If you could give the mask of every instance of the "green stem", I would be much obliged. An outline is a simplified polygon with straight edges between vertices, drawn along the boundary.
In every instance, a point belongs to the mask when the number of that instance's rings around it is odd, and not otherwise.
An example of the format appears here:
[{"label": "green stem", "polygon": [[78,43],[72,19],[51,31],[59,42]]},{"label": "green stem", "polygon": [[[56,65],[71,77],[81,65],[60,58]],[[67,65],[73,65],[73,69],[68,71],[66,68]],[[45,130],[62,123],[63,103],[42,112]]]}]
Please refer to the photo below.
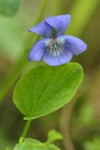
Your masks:
[{"label": "green stem", "polygon": [[[23,68],[27,62],[27,56],[30,49],[30,44],[31,46],[33,42],[33,45],[38,39],[39,36],[37,34],[34,38],[34,39],[33,41],[33,36],[28,37],[26,41],[27,45],[24,46],[24,51],[18,62],[16,64],[7,76],[5,79],[4,77],[4,79],[1,86],[2,88],[0,92],[0,102],[1,104],[3,100],[9,90],[13,85],[16,81],[20,74]],[[37,11],[38,16],[35,16],[37,17],[33,20],[35,20],[33,24],[34,25],[38,23],[41,19],[43,16],[44,18],[45,9],[48,1],[46,0],[42,0],[40,4],[39,3],[39,7]]]},{"label": "green stem", "polygon": [[21,137],[25,138],[27,135],[30,125],[32,121],[33,120],[28,120],[25,125],[25,126],[21,135]]}]

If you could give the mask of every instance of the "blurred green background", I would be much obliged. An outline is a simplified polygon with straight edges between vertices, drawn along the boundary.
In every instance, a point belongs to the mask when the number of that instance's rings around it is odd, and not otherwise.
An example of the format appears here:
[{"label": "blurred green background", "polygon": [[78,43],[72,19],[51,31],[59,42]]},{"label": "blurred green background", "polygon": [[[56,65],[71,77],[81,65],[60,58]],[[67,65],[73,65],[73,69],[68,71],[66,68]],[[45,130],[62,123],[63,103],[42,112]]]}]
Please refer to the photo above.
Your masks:
[{"label": "blurred green background", "polygon": [[[20,135],[23,129],[25,121],[23,121],[23,117],[15,107],[12,101],[12,94],[14,86],[23,73],[32,68],[38,65],[44,64],[42,61],[41,63],[35,62],[28,62],[27,57],[28,52],[33,44],[36,38],[34,33],[30,33],[26,30],[42,20],[47,16],[50,16],[64,14],[71,14],[72,16],[71,22],[67,31],[66,30],[66,34],[68,34],[79,37],[87,43],[88,47],[87,51],[79,56],[74,56],[72,61],[80,63],[83,67],[85,74],[84,81],[73,100],[63,108],[56,112],[44,117],[34,120],[29,131],[28,137],[37,138],[38,140],[45,141],[47,137],[47,133],[50,129],[54,128],[62,133],[64,137],[62,142],[57,142],[57,145],[63,150],[100,150],[100,85],[100,0],[50,0],[52,1],[44,0],[0,0],[0,150],[4,150],[8,147],[13,147],[15,143],[17,143]],[[43,1],[43,10],[40,11]]]}]

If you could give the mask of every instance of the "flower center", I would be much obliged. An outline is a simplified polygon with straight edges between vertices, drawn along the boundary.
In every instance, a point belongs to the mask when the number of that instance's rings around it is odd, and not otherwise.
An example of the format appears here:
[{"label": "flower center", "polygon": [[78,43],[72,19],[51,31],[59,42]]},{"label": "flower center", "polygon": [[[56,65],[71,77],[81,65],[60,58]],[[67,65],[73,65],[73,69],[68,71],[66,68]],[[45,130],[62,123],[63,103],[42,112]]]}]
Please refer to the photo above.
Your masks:
[{"label": "flower center", "polygon": [[56,57],[57,56],[58,56],[63,52],[64,48],[64,40],[59,38],[55,39],[50,39],[47,41],[46,42],[47,48],[47,52],[52,55]]}]

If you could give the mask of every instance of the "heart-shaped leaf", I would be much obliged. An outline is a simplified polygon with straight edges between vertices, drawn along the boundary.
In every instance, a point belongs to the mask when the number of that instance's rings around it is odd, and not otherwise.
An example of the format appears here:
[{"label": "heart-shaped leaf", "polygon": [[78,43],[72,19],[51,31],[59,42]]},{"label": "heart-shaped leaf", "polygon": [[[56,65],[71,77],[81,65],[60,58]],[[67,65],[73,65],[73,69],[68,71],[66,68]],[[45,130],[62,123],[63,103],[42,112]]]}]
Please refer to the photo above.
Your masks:
[{"label": "heart-shaped leaf", "polygon": [[38,117],[46,115],[57,110],[62,107],[72,99],[72,98],[75,94],[79,86],[82,81],[83,77],[83,70],[82,68],[79,64],[75,63],[68,63],[68,64],[56,67],[49,66],[45,65],[46,66],[40,66],[36,68],[31,70],[22,77],[18,82],[14,90],[13,99],[14,103],[19,110],[25,115],[25,118],[26,120],[31,119],[38,118]]}]

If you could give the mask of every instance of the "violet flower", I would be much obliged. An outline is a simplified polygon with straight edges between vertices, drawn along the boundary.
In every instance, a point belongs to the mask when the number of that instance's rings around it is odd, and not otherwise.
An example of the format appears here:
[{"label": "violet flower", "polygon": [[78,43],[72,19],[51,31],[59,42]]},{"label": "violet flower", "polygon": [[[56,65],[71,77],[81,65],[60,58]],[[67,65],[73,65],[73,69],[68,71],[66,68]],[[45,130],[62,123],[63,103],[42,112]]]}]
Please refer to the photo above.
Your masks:
[{"label": "violet flower", "polygon": [[41,61],[43,58],[48,65],[53,66],[57,66],[63,64],[64,64],[70,61],[73,55],[78,55],[83,52],[87,49],[87,45],[80,39],[76,37],[68,35],[66,36],[65,37],[64,33],[68,26],[70,22],[70,15],[59,15],[61,16],[48,17],[42,22],[41,22],[37,25],[34,27],[29,29],[29,31],[34,32],[44,37],[41,39],[36,43],[35,44],[30,51],[28,58],[31,61],[35,60],[37,61]]}]

